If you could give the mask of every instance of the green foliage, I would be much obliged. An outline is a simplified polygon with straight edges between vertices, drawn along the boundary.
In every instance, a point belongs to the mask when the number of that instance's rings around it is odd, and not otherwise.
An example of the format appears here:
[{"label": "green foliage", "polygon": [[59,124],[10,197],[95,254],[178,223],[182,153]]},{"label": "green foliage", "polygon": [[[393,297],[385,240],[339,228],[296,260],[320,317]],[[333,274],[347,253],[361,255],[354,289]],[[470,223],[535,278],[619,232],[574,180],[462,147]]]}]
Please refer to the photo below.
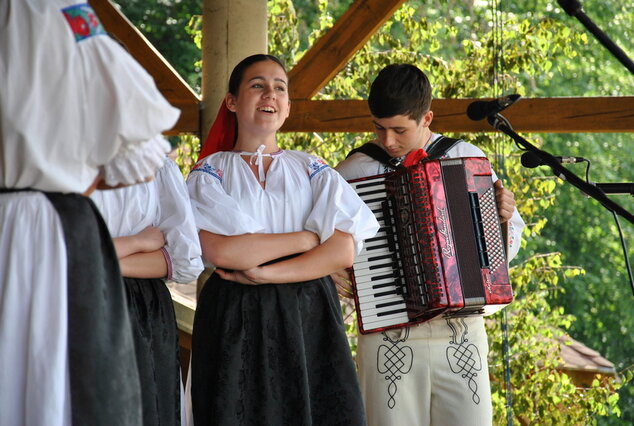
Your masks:
[{"label": "green foliage", "polygon": [[188,175],[195,163],[198,157],[198,153],[200,152],[200,139],[194,135],[181,135],[180,138],[179,143],[172,154],[184,177]]},{"label": "green foliage", "polygon": [[201,14],[201,0],[124,0],[126,1],[115,1],[122,11],[151,42],[186,81],[197,90],[200,86],[200,50],[192,41],[192,37],[188,30],[190,20],[192,16]]},{"label": "green foliage", "polygon": [[[511,269],[511,276],[517,298],[507,312],[510,344],[512,404],[513,417],[522,424],[588,424],[592,416],[620,415],[617,390],[621,385],[610,380],[595,381],[590,388],[577,387],[561,368],[562,362],[559,353],[560,341],[575,319],[561,307],[553,307],[548,301],[551,295],[564,292],[562,281],[584,273],[582,269],[563,265],[561,253],[549,253],[531,257]],[[506,417],[506,387],[501,379],[504,375],[504,366],[498,356],[492,356],[490,368],[492,378],[492,398],[494,402],[496,424],[503,424]],[[499,315],[488,320],[488,328],[491,341],[491,353],[502,354],[501,328],[503,324]]]},{"label": "green foliage", "polygon": [[285,46],[284,51],[278,52],[277,56],[286,64],[294,64],[298,61],[297,54],[299,47],[299,34],[297,30],[298,20],[292,0],[280,0],[268,3],[268,28],[272,31],[269,31],[269,45],[280,46]]},{"label": "green foliage", "polygon": [[[634,343],[631,336],[634,329],[634,313],[632,309],[632,290],[629,284],[617,227],[611,214],[595,201],[586,197],[575,188],[559,180],[553,195],[557,201],[548,212],[548,225],[544,228],[541,238],[529,240],[525,251],[527,255],[555,248],[586,270],[586,274],[570,280],[565,284],[566,292],[550,296],[551,303],[562,306],[577,317],[571,329],[571,335],[591,347],[598,350],[608,359],[614,362],[618,371],[623,372],[634,364]],[[596,182],[611,182],[632,181],[631,169],[627,170],[627,159],[634,158],[634,147],[626,143],[624,135],[607,135],[614,145],[607,149],[596,141],[597,135],[555,135],[548,140],[548,151],[556,153],[567,153],[592,159],[590,179]],[[634,419],[634,389],[629,385],[621,388],[623,419]],[[631,197],[623,196],[610,197],[629,211],[634,212],[634,203]],[[628,236],[634,235],[634,226],[621,218],[620,222],[631,252],[631,242]],[[533,177],[539,179],[547,174],[547,170],[532,172]],[[580,175],[584,175],[584,165],[577,165],[574,170]]]},{"label": "green foliage", "polygon": [[[540,238],[530,239],[524,252],[526,256],[554,249],[584,268],[587,273],[561,283],[567,291],[549,297],[550,304],[562,306],[577,318],[570,328],[570,335],[596,350],[613,362],[623,379],[623,385],[619,390],[622,419],[612,416],[598,420],[600,424],[634,424],[634,388],[631,384],[631,369],[634,364],[634,316],[632,289],[629,284],[618,229],[611,214],[595,201],[586,197],[575,188],[558,179],[553,195],[556,201],[543,216],[549,220]],[[533,10],[548,10],[548,16],[553,19],[560,19],[566,30],[582,35],[584,43],[571,43],[566,48],[577,53],[573,60],[554,59],[552,68],[544,73],[526,77],[529,96],[631,96],[634,78],[577,20],[562,13],[552,1],[534,1]],[[542,148],[556,155],[581,156],[590,159],[592,166],[589,172],[590,180],[596,182],[632,182],[634,150],[631,134],[579,134],[545,134]],[[629,4],[623,2],[587,0],[582,3],[586,14],[632,58],[632,38],[634,34],[634,17]],[[634,235],[634,225],[621,218],[621,223],[632,261],[631,235]],[[610,197],[630,212],[634,212],[634,198],[624,195]],[[552,179],[548,169],[542,168],[531,173],[534,178]],[[582,178],[586,174],[583,164],[568,167]],[[520,4],[516,2],[508,6],[520,10]]]}]

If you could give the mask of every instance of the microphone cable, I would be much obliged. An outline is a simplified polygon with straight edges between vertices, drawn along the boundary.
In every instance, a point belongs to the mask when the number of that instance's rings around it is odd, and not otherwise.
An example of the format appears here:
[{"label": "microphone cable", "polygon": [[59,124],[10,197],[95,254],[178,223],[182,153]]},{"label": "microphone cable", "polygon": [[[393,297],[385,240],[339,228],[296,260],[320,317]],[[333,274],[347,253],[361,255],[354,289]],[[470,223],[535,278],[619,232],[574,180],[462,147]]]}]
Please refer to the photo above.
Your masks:
[{"label": "microphone cable", "polygon": [[[493,65],[493,94],[497,99],[502,90],[499,86],[500,79],[499,73],[504,63],[504,56],[503,29],[500,21],[502,14],[500,7],[500,0],[489,0],[493,19],[492,34],[492,48],[491,46]],[[513,397],[512,390],[510,348],[508,314],[504,308],[501,317],[502,345],[502,355],[504,368],[505,402],[507,426],[513,426]],[[507,173],[505,165],[505,157],[503,153],[504,147],[501,136],[494,139],[494,149],[497,159],[496,163],[499,166],[500,178],[507,177]]]},{"label": "microphone cable", "polygon": [[624,235],[618,216],[613,210],[612,213],[618,229],[625,262],[625,265],[633,295],[634,295],[634,278],[631,267],[628,254],[628,249],[626,241]]}]

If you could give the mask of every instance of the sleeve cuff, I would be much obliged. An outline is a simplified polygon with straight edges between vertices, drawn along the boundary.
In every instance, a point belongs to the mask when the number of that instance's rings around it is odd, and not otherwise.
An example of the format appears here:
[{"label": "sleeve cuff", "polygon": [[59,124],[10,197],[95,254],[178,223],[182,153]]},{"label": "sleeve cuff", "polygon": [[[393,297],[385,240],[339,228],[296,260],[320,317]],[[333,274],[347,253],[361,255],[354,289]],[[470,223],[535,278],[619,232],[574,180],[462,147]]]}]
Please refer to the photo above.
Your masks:
[{"label": "sleeve cuff", "polygon": [[104,166],[104,180],[107,185],[114,186],[121,184],[132,184],[144,181],[147,177],[153,177],[158,169],[163,166],[166,160],[166,155],[170,150],[170,144],[160,135],[157,136],[147,141],[140,144],[130,144],[121,150],[109,163]]}]

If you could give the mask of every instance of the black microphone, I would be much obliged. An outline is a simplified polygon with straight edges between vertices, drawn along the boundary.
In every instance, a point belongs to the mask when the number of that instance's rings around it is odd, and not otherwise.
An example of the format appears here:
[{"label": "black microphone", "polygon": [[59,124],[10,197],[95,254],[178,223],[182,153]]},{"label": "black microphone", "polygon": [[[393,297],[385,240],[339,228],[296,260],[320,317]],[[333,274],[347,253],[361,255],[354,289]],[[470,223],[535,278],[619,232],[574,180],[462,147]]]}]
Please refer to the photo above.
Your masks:
[{"label": "black microphone", "polygon": [[478,121],[495,114],[507,108],[517,101],[521,96],[517,94],[513,94],[490,101],[475,101],[470,104],[467,109],[467,114],[470,119],[474,121]]},{"label": "black microphone", "polygon": [[[525,167],[530,168],[534,168],[542,165],[546,165],[538,155],[534,153],[529,151],[522,154],[521,159],[521,164]],[[572,164],[580,162],[587,161],[588,160],[582,157],[562,156],[557,156],[553,157],[561,164]]]}]

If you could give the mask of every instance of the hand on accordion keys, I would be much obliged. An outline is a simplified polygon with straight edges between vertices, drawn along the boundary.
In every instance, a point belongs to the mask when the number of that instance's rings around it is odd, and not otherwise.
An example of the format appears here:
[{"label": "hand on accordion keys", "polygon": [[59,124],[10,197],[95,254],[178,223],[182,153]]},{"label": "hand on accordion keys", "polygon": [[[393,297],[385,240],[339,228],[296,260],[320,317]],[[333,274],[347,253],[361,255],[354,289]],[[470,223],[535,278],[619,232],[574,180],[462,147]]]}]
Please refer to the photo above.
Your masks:
[{"label": "hand on accordion keys", "polygon": [[336,286],[337,291],[339,295],[344,298],[353,298],[353,292],[352,283],[350,277],[350,269],[342,269],[335,272],[330,275]]},{"label": "hand on accordion keys", "polygon": [[500,223],[505,223],[509,221],[513,214],[516,204],[513,192],[505,188],[504,187],[502,181],[499,179],[494,183],[496,202],[500,219]]}]

